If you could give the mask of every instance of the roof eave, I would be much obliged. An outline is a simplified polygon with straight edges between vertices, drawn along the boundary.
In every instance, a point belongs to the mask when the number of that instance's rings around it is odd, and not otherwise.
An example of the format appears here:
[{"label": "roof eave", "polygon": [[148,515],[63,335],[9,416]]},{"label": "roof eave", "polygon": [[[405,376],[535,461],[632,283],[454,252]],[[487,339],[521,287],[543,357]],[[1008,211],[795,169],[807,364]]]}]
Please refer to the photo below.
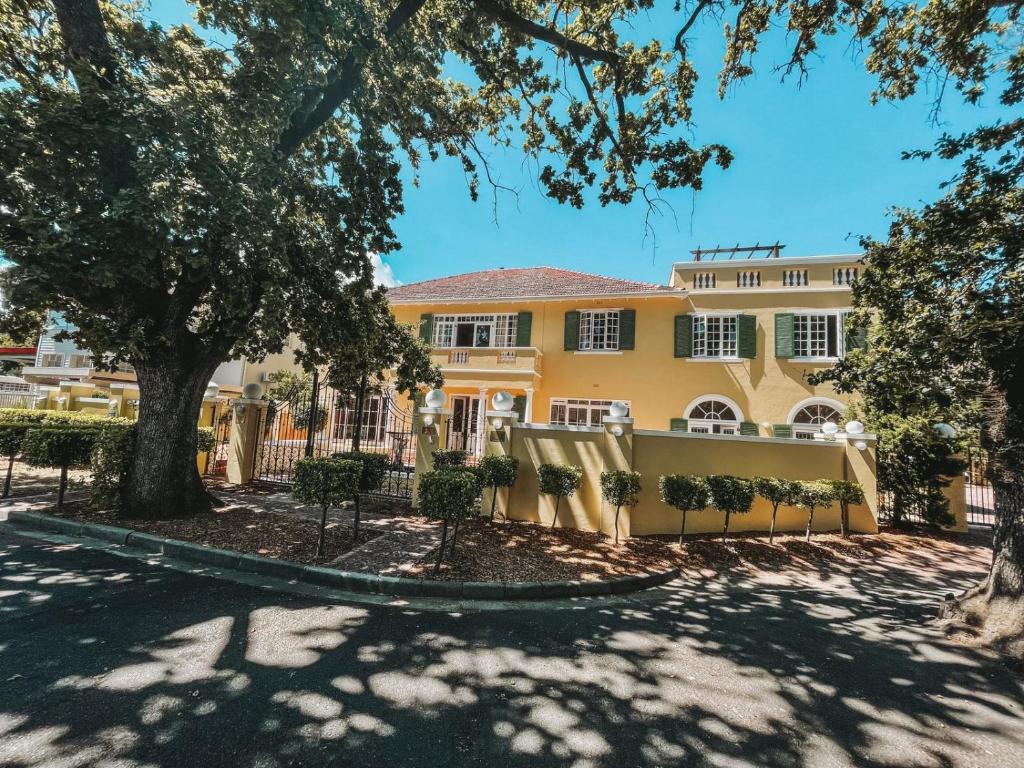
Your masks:
[{"label": "roof eave", "polygon": [[545,296],[524,296],[466,297],[450,298],[446,297],[407,299],[397,299],[389,298],[390,304],[403,305],[436,304],[454,304],[514,302],[561,301],[623,298],[638,298],[662,296],[683,296],[687,293],[687,289],[663,289],[665,290],[624,292],[589,294],[576,294]]}]

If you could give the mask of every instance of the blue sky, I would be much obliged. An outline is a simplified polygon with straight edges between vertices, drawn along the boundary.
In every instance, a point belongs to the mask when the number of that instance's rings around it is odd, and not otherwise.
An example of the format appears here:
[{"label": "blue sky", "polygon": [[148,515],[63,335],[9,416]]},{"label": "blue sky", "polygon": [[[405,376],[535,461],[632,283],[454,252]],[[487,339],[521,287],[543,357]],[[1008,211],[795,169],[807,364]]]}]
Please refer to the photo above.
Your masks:
[{"label": "blue sky", "polygon": [[[965,106],[954,92],[946,96],[937,126],[930,119],[931,91],[899,104],[869,104],[874,83],[842,34],[824,42],[802,88],[794,78],[782,83],[774,67],[787,59],[787,37],[782,30],[769,36],[755,62],[756,75],[732,89],[723,101],[718,99],[716,76],[723,48],[721,27],[708,20],[691,31],[691,46],[701,77],[694,103],[693,143],[724,142],[736,156],[729,170],[708,168],[703,191],[677,190],[663,194],[674,212],[653,220],[655,238],[644,232],[645,204],[601,207],[592,195],[583,211],[560,205],[542,195],[522,155],[515,150],[491,149],[490,161],[502,184],[520,189],[520,195],[499,194],[496,225],[490,190],[482,185],[479,202],[471,202],[459,163],[448,158],[421,168],[419,188],[411,185],[411,173],[404,173],[406,213],[394,225],[404,247],[384,258],[397,280],[406,283],[443,275],[502,266],[550,265],[657,282],[666,281],[672,261],[688,259],[692,247],[781,242],[786,256],[857,251],[859,235],[883,236],[891,205],[915,207],[940,195],[939,184],[956,171],[953,164],[901,160],[901,150],[930,147],[943,132],[960,132],[1001,114],[994,93],[978,107]],[[164,23],[185,21],[188,11],[180,0],[156,0],[149,15]],[[669,44],[678,20],[667,1],[662,10],[647,19],[647,26]]]}]

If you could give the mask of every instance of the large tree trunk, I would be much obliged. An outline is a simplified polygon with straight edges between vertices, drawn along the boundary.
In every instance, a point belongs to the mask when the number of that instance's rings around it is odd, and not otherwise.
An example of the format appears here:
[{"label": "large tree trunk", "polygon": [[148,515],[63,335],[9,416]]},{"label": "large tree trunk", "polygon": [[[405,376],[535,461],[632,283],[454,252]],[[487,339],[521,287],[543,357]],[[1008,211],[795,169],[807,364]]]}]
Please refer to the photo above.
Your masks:
[{"label": "large tree trunk", "polygon": [[982,583],[956,598],[949,597],[940,610],[940,618],[946,620],[951,633],[971,636],[983,643],[1000,648],[1018,657],[1024,657],[1024,391],[1018,388],[1002,395],[1002,402],[990,406],[990,411],[998,415],[985,435],[990,458],[989,469],[995,499],[996,522],[993,534],[993,560],[988,578]]},{"label": "large tree trunk", "polygon": [[205,391],[216,366],[216,362],[201,362],[193,367],[162,361],[135,363],[140,392],[139,416],[136,428],[136,445],[133,464],[124,494],[126,513],[135,517],[170,518],[210,510],[211,500],[204,487],[197,466],[196,430]]}]

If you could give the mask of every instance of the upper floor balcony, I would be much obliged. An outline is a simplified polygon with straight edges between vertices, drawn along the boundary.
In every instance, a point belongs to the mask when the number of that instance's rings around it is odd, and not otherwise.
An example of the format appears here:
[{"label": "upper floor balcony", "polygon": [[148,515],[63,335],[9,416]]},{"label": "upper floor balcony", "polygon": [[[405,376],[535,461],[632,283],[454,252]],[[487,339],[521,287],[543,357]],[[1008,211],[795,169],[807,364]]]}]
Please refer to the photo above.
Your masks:
[{"label": "upper floor balcony", "polygon": [[848,291],[859,276],[864,267],[861,256],[857,254],[833,256],[779,257],[777,247],[768,247],[768,256],[760,256],[758,251],[766,249],[715,249],[708,254],[702,251],[695,251],[695,261],[674,263],[671,285],[691,292],[706,293],[829,291]]},{"label": "upper floor balcony", "polygon": [[534,347],[434,347],[431,354],[431,361],[440,367],[446,376],[463,373],[470,374],[484,374],[494,372],[528,375],[541,373],[542,352]]}]

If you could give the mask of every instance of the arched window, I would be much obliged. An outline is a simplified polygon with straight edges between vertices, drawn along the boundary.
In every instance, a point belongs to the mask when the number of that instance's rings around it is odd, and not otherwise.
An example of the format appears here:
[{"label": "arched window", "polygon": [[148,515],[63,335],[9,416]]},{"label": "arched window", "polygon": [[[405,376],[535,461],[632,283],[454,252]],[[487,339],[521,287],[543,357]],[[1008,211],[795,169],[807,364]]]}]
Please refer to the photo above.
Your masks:
[{"label": "arched window", "polygon": [[739,434],[740,411],[737,405],[727,398],[719,396],[706,396],[694,401],[686,411],[687,425],[688,431],[693,433],[714,434]]},{"label": "arched window", "polygon": [[839,402],[822,398],[800,402],[791,412],[790,421],[794,438],[805,439],[813,439],[815,434],[820,431],[820,426],[829,421],[840,424],[845,406]]}]

